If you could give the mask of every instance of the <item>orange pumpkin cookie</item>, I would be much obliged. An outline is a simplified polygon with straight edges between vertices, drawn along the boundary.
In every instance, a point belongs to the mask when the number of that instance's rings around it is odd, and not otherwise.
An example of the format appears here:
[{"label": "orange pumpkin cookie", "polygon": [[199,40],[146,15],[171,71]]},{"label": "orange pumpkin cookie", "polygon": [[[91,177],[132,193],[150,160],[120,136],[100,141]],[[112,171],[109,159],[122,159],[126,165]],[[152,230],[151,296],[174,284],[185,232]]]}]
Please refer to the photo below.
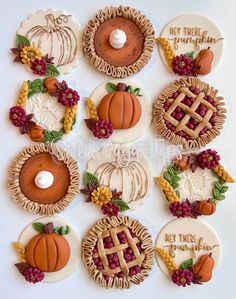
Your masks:
[{"label": "orange pumpkin cookie", "polygon": [[64,219],[57,217],[43,217],[27,225],[21,233],[17,241],[13,243],[14,249],[16,250],[18,261],[15,265],[17,269],[27,282],[35,284],[42,281],[47,282],[54,282],[62,280],[68,276],[77,268],[80,257],[79,251],[81,246],[81,240],[77,232],[77,230]]},{"label": "orange pumpkin cookie", "polygon": [[[192,217],[196,218],[201,215],[208,216],[214,214],[216,210],[217,201],[221,201],[225,198],[225,194],[228,189],[227,182],[235,182],[231,177],[230,181],[222,178],[222,174],[217,175],[217,171],[220,165],[220,157],[216,151],[209,149],[201,152],[179,155],[171,161],[164,171],[161,178],[160,177],[156,179],[162,189],[169,204],[169,209],[172,214],[177,217]],[[176,200],[174,201],[170,198],[166,192],[167,189],[171,189]],[[227,174],[223,177],[228,178],[230,175],[224,170]]]},{"label": "orange pumpkin cookie", "polygon": [[98,113],[99,119],[106,120],[110,121],[114,129],[127,129],[133,127],[139,120],[141,116],[141,106],[137,97],[129,92],[123,91],[116,91],[106,95],[101,101],[98,107]]},{"label": "orange pumpkin cookie", "polygon": [[62,236],[58,234],[54,233],[40,233],[34,237],[30,240],[26,247],[26,257],[28,262],[31,266],[39,268],[42,272],[55,272],[60,270],[65,267],[70,257],[70,247],[68,241]]}]

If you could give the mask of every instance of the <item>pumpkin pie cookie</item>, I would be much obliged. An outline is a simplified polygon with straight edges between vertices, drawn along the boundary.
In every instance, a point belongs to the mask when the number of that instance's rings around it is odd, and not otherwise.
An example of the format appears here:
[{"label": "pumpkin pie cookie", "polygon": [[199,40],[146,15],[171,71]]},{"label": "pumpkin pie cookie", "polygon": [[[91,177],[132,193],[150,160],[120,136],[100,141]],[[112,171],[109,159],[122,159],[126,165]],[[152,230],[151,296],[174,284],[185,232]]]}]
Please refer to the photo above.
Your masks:
[{"label": "pumpkin pie cookie", "polygon": [[151,103],[150,98],[146,91],[136,84],[130,81],[117,79],[110,81],[104,82],[95,89],[90,98],[86,99],[87,118],[85,122],[88,128],[96,138],[103,139],[108,139],[115,143],[120,143],[118,144],[129,142],[141,136],[149,126],[151,121]]},{"label": "pumpkin pie cookie", "polygon": [[95,281],[106,288],[129,288],[132,283],[139,284],[147,277],[152,268],[154,253],[152,239],[150,234],[146,228],[137,220],[134,220],[129,217],[116,216],[110,217],[106,217],[98,221],[91,229],[83,241],[82,248],[82,257],[85,266]]},{"label": "pumpkin pie cookie", "polygon": [[61,82],[54,77],[48,77],[45,79],[40,79],[24,81],[21,87],[17,100],[16,105],[10,108],[9,114],[9,118],[13,125],[19,128],[21,134],[27,134],[33,142],[55,143],[60,140],[71,132],[75,123],[78,104],[80,97],[77,91],[70,88],[64,80]]},{"label": "pumpkin pie cookie", "polygon": [[186,78],[182,78],[169,84],[159,96],[153,108],[153,122],[157,131],[162,137],[170,142],[170,143],[182,145],[184,149],[192,149],[204,146],[210,142],[219,135],[224,123],[226,116],[226,110],[224,107],[224,102],[222,97],[217,95],[218,91],[212,87],[195,77],[190,77]]},{"label": "pumpkin pie cookie", "polygon": [[217,203],[225,199],[225,194],[228,189],[227,183],[231,183],[235,182],[231,176],[224,168],[220,161],[220,157],[215,150],[208,149],[200,152],[185,153],[178,156],[171,160],[169,164],[165,168],[161,176],[154,179],[160,186],[166,198],[169,207],[169,211],[176,217],[191,217],[196,218],[202,215],[209,216],[215,213]]},{"label": "pumpkin pie cookie", "polygon": [[216,232],[208,224],[197,219],[187,218],[183,218],[174,220],[166,224],[161,230],[157,237],[156,244],[156,256],[158,264],[162,272],[168,277],[178,286],[186,287],[192,284],[196,284],[200,285],[211,280],[213,274],[221,259],[221,242]]},{"label": "pumpkin pie cookie", "polygon": [[159,51],[161,59],[165,66],[171,71],[181,76],[194,75],[207,75],[218,65],[223,53],[224,43],[224,39],[222,33],[212,20],[204,16],[196,14],[184,14],[170,21],[162,30],[160,36],[156,39],[159,45]]},{"label": "pumpkin pie cookie", "polygon": [[91,63],[100,71],[114,77],[121,78],[128,76],[141,70],[149,60],[151,56],[155,42],[153,26],[147,18],[146,16],[136,9],[126,6],[122,6],[116,7],[110,6],[98,12],[94,18],[90,20],[84,32],[83,41],[84,52],[89,58]]},{"label": "pumpkin pie cookie", "polygon": [[32,71],[35,75],[44,76],[56,76],[62,73],[69,73],[73,67],[77,66],[79,59],[83,56],[82,47],[82,33],[79,25],[72,16],[63,11],[57,11],[50,9],[46,10],[40,10],[29,15],[22,23],[20,27],[17,31],[15,46],[11,50],[14,55],[14,61],[24,64],[28,70]]},{"label": "pumpkin pie cookie", "polygon": [[[120,212],[122,212],[128,209],[135,210],[140,205],[141,205],[148,196],[153,183],[153,174],[151,166],[149,162],[141,152],[134,148],[126,147],[115,146],[111,147],[105,147],[93,155],[92,159],[87,162],[86,172],[95,177],[89,181],[84,180],[86,189],[82,191],[87,195],[87,200],[92,202],[101,207],[104,214],[107,214],[105,208],[107,204],[114,204],[118,206]],[[104,200],[104,192],[101,201],[99,196],[103,187],[106,187],[105,203]],[[119,201],[119,200],[125,201],[123,203]],[[91,193],[85,192],[90,191]]]},{"label": "pumpkin pie cookie", "polygon": [[17,253],[18,261],[15,265],[20,273],[24,276],[25,280],[31,283],[44,282],[55,282],[63,279],[70,275],[77,267],[78,265],[80,254],[80,245],[81,243],[80,238],[75,228],[64,219],[56,217],[43,217],[34,221],[27,226],[20,235],[17,242],[14,242],[13,245]]},{"label": "pumpkin pie cookie", "polygon": [[10,166],[9,179],[8,185],[14,201],[22,208],[30,212],[42,215],[52,215],[60,212],[66,208],[70,203],[79,193],[79,184],[80,178],[78,164],[63,150],[50,145],[39,144],[34,146],[28,147],[21,151]]}]

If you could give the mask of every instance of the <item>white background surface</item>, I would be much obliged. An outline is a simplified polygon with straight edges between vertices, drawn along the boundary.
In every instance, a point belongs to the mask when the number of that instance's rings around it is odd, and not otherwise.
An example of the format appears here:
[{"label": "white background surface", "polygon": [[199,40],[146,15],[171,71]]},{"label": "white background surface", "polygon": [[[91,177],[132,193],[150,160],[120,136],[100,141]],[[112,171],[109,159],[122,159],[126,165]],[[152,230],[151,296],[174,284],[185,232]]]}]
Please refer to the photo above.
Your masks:
[{"label": "white background surface", "polygon": [[[236,100],[236,89],[235,85],[236,71],[235,63],[236,43],[235,39],[236,17],[236,2],[232,0],[219,1],[205,0],[192,1],[188,0],[170,1],[147,0],[139,1],[107,1],[103,0],[95,1],[90,0],[82,1],[63,0],[53,1],[46,0],[36,1],[29,1],[5,0],[1,6],[1,24],[0,28],[1,46],[0,64],[1,68],[1,115],[0,119],[1,137],[1,165],[0,180],[1,184],[0,227],[1,231],[0,254],[0,298],[5,299],[32,299],[91,298],[102,299],[111,298],[134,298],[138,299],[149,298],[196,298],[200,299],[211,298],[235,298],[236,290],[236,264],[235,259],[236,237],[235,231],[236,219],[235,186],[231,186],[226,199],[217,210],[214,216],[204,219],[215,228],[221,239],[223,247],[222,263],[217,270],[212,281],[202,286],[192,286],[185,289],[177,287],[166,278],[155,263],[149,278],[144,281],[140,286],[133,286],[128,290],[106,290],[93,282],[81,262],[77,271],[73,273],[71,277],[61,282],[53,284],[39,284],[35,285],[27,284],[14,267],[16,260],[16,255],[11,246],[11,242],[16,240],[23,227],[37,217],[22,210],[11,200],[6,186],[9,163],[23,147],[31,144],[28,138],[20,136],[17,130],[8,122],[8,113],[9,107],[15,104],[17,93],[23,80],[34,78],[20,65],[12,63],[12,57],[9,50],[13,45],[16,30],[21,22],[28,14],[37,10],[50,8],[64,9],[71,13],[85,26],[87,22],[99,9],[111,4],[129,4],[144,12],[153,23],[157,36],[164,25],[174,17],[187,12],[197,12],[202,13],[214,19],[223,31],[225,39],[225,52],[220,66],[213,73],[206,77],[205,81],[210,83],[219,89],[220,94],[224,96],[228,110],[227,120],[222,133],[210,146],[217,149],[223,157],[222,162],[236,178],[236,160],[235,156],[236,138],[235,130]],[[154,240],[163,225],[172,219],[165,206],[161,192],[154,185],[152,195],[133,215],[139,219],[149,228]],[[156,46],[152,59],[148,65],[138,74],[129,78],[148,89],[153,101],[165,86],[176,77],[168,72],[161,63]],[[78,88],[82,97],[90,94],[94,88],[104,80],[109,79],[104,75],[100,74],[89,64],[85,56],[70,74],[63,77],[74,87]],[[101,214],[93,205],[84,203],[84,199],[81,195],[62,215],[75,225],[83,237],[93,223],[100,218]],[[77,156],[82,171],[88,157],[83,152],[82,142],[92,145],[92,139],[87,137],[82,118],[86,115],[81,98],[80,109],[80,118],[76,128],[76,133],[71,138],[71,143],[67,142],[67,148],[73,151]],[[158,141],[157,155],[150,154],[155,173],[159,174],[166,161],[164,154],[170,149],[165,142]],[[151,129],[136,143],[144,142],[147,151],[155,135]]]}]

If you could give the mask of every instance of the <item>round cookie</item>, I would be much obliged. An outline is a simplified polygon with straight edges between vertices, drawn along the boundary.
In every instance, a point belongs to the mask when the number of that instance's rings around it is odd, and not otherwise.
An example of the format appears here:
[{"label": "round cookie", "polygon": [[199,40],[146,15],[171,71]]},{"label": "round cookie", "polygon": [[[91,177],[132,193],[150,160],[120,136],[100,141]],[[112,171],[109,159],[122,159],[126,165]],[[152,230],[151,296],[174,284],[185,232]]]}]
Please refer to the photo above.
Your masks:
[{"label": "round cookie", "polygon": [[[73,225],[69,224],[67,220],[57,217],[43,217],[35,220],[24,228],[17,241],[12,244],[16,250],[18,258],[18,262],[16,265],[20,273],[24,276],[27,281],[35,283],[40,281],[45,282],[56,282],[64,279],[70,275],[77,267],[79,262],[80,256],[81,239],[77,231]],[[26,273],[23,272],[27,270],[31,273],[31,277]]]},{"label": "round cookie", "polygon": [[77,91],[70,88],[64,80],[60,81],[54,77],[48,77],[44,79],[40,79],[24,81],[21,87],[17,100],[16,105],[10,108],[9,113],[9,118],[12,124],[19,129],[20,133],[28,135],[33,142],[55,143],[60,140],[71,132],[75,123],[78,104],[80,97]]},{"label": "round cookie", "polygon": [[152,268],[154,255],[152,239],[149,232],[138,220],[134,220],[129,217],[117,216],[119,217],[106,217],[98,221],[87,234],[83,242],[82,249],[82,258],[85,266],[90,273],[92,278],[103,287],[108,288],[114,288],[125,289],[130,288],[132,284],[140,284],[149,274]]},{"label": "round cookie", "polygon": [[188,152],[180,154],[173,158],[171,160],[165,168],[160,177],[156,177],[155,180],[160,185],[169,206],[169,211],[176,217],[191,217],[196,218],[202,215],[209,216],[215,213],[218,203],[225,199],[225,195],[228,189],[227,183],[232,183],[236,181],[231,176],[224,168],[220,161],[220,157],[215,150],[208,149],[200,152]]},{"label": "round cookie", "polygon": [[225,120],[227,111],[224,107],[224,98],[218,95],[218,90],[206,83],[195,77],[185,77],[170,83],[162,92],[157,99],[153,109],[153,123],[158,133],[172,144],[181,145],[187,150],[203,147],[219,135]]},{"label": "round cookie", "polygon": [[[110,141],[120,144],[132,141],[142,135],[149,126],[151,121],[151,111],[152,107],[150,98],[146,91],[138,85],[125,79],[121,80],[115,79],[117,80],[108,81],[104,82],[97,87],[86,101],[87,116],[86,123],[88,127],[93,133],[94,136],[100,138],[109,138]],[[104,119],[106,122],[105,129],[106,133],[104,137],[97,129],[93,130],[97,120],[100,124]],[[106,125],[110,125],[107,130]]]},{"label": "round cookie", "polygon": [[[93,155],[92,159],[87,162],[86,172],[91,174],[96,177],[96,185],[89,187],[94,187],[95,189],[99,186],[106,186],[112,192],[107,203],[111,203],[120,204],[115,200],[120,198],[129,206],[123,210],[121,206],[120,212],[129,208],[134,211],[138,206],[142,204],[147,197],[153,184],[153,174],[151,166],[149,162],[143,154],[136,149],[118,146],[111,147],[105,147]],[[96,204],[98,204],[96,198],[91,197],[90,200]],[[102,208],[103,204],[100,205]]]},{"label": "round cookie", "polygon": [[128,6],[122,6],[116,7],[110,6],[98,12],[94,18],[90,20],[84,32],[83,41],[84,52],[89,57],[90,61],[98,70],[107,74],[113,77],[123,78],[139,71],[144,67],[151,57],[155,41],[153,27],[147,17],[137,10]]},{"label": "round cookie", "polygon": [[[80,29],[80,25],[76,22],[73,16],[61,10],[47,9],[49,10],[40,10],[29,15],[22,23],[20,27],[17,31],[16,44],[16,48],[20,54],[19,55],[19,59],[14,61],[22,61],[22,50],[27,54],[28,48],[22,49],[23,46],[31,47],[32,45],[39,50],[36,54],[36,58],[44,61],[47,69],[45,74],[35,72],[38,69],[31,66],[36,62],[33,61],[29,64],[25,64],[29,70],[32,70],[38,75],[56,76],[60,73],[69,73],[78,63],[83,54],[82,49],[82,33]],[[39,64],[44,66],[43,61]],[[13,51],[14,55],[17,51]]]},{"label": "round cookie", "polygon": [[[78,165],[65,151],[52,145],[39,144],[34,146],[29,147],[20,152],[16,158],[12,163],[10,168],[8,185],[14,201],[20,206],[26,210],[33,213],[37,213],[41,215],[52,215],[60,212],[66,208],[69,204],[79,193],[79,184],[80,178]],[[51,177],[47,177],[49,173]]]},{"label": "round cookie", "polygon": [[224,39],[222,33],[213,21],[206,17],[198,14],[189,13],[179,16],[172,20],[163,28],[157,41],[159,44],[159,51],[161,59],[165,66],[171,71],[179,75],[206,75],[215,69],[222,57],[224,46]]},{"label": "round cookie", "polygon": [[165,225],[157,236],[155,247],[157,252],[156,256],[158,264],[161,270],[166,276],[171,277],[172,281],[179,286],[186,286],[195,283],[204,283],[208,281],[212,278],[212,274],[220,262],[221,256],[221,243],[219,238],[213,228],[208,225],[208,224],[197,219],[185,218],[173,220]]}]

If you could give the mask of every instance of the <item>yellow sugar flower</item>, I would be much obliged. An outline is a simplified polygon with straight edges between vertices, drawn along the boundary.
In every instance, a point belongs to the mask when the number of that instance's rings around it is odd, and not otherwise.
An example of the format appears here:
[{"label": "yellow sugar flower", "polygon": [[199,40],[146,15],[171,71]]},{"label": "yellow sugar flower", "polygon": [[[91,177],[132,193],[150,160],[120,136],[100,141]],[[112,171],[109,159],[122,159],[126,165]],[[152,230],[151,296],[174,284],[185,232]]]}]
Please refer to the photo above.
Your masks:
[{"label": "yellow sugar flower", "polygon": [[109,203],[110,202],[112,197],[112,193],[109,188],[102,186],[101,187],[97,187],[92,193],[91,197],[91,201],[95,204],[101,207],[105,204]]},{"label": "yellow sugar flower", "polygon": [[22,50],[20,54],[22,62],[30,67],[32,62],[35,58],[41,58],[42,56],[41,52],[37,47],[33,46],[25,46]]}]

